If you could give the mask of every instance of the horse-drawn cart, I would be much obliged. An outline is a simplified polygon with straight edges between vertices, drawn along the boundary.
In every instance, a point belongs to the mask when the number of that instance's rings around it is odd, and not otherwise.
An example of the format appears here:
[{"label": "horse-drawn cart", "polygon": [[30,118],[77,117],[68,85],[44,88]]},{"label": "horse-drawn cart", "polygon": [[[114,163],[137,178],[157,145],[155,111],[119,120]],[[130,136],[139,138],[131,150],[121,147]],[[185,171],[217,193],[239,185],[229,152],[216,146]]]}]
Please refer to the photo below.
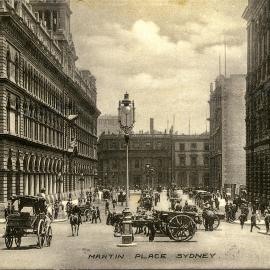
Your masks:
[{"label": "horse-drawn cart", "polygon": [[52,229],[50,224],[51,220],[47,215],[46,201],[43,197],[33,196],[25,196],[19,195],[11,197],[12,208],[14,209],[7,217],[6,228],[5,235],[4,233],[6,247],[9,249],[13,246],[13,239],[17,247],[20,247],[22,238],[31,235],[37,235],[37,245],[41,248],[45,245],[50,246],[52,239]]},{"label": "horse-drawn cart", "polygon": [[87,204],[80,205],[78,206],[81,212],[82,221],[87,222],[87,221],[91,221],[92,219],[92,209],[90,205],[90,203],[85,203]]},{"label": "horse-drawn cart", "polygon": [[[193,214],[191,212],[189,215],[178,212],[164,211],[153,211],[153,215],[151,216],[142,215],[138,216],[132,216],[132,226],[136,229],[136,233],[141,233],[143,232],[149,235],[149,241],[153,241],[155,236],[155,235],[168,237],[173,240],[181,242],[188,241],[192,239],[196,231],[196,224],[194,220]],[[110,221],[106,224],[110,224],[115,226],[115,235],[119,236],[119,233],[121,233],[123,215],[119,214],[111,214]]]}]

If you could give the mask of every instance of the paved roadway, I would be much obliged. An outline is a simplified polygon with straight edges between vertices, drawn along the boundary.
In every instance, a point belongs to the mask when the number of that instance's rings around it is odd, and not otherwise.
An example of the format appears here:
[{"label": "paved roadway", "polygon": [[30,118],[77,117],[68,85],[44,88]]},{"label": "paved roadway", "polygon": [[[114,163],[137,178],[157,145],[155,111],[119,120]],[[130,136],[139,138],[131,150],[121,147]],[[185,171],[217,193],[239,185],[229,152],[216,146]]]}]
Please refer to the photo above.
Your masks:
[{"label": "paved roadway", "polygon": [[[70,226],[67,222],[53,224],[53,233],[54,233],[52,246],[39,249],[35,247],[36,238],[23,238],[21,248],[8,250],[5,248],[4,239],[0,239],[0,268],[4,269],[25,268],[67,269],[82,268],[86,269],[109,268],[119,269],[124,268],[142,269],[145,268],[203,268],[232,268],[239,267],[248,268],[261,267],[270,268],[269,254],[270,242],[270,235],[259,234],[255,228],[253,233],[249,233],[249,226],[245,226],[242,231],[239,225],[222,222],[219,229],[213,232],[206,232],[199,229],[196,233],[192,241],[183,243],[175,242],[166,237],[162,237],[156,238],[154,242],[148,242],[148,238],[135,235],[136,246],[127,248],[117,247],[117,244],[121,242],[121,238],[113,238],[113,227],[105,225],[104,206],[101,206],[102,214],[102,224],[97,224],[85,223],[81,226],[79,236],[72,238]],[[161,198],[161,202],[157,207],[165,210],[167,203],[166,195],[162,194]],[[131,196],[131,207],[135,207],[137,202],[138,196]],[[157,254],[155,259],[151,258],[152,254]],[[162,258],[157,258],[164,254]],[[3,232],[3,224],[1,229]]]}]

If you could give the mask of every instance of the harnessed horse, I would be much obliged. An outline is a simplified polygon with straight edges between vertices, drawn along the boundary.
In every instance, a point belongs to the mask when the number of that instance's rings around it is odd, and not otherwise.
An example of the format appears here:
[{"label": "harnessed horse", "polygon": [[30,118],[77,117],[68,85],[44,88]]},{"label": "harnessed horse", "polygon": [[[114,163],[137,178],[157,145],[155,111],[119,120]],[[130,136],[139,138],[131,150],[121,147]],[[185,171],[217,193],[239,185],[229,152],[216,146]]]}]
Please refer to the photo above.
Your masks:
[{"label": "harnessed horse", "polygon": [[80,222],[78,214],[70,214],[70,218],[69,216],[72,232],[72,236],[74,236],[74,231],[75,233],[75,235],[76,233],[78,237],[79,228],[80,224]]}]

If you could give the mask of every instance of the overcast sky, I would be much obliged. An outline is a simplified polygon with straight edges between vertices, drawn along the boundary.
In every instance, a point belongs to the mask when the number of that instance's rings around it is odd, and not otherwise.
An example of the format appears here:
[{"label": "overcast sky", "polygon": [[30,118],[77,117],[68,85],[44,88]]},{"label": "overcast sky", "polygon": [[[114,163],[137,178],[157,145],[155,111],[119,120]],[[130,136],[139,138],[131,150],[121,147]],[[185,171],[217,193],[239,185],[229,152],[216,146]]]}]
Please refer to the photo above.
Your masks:
[{"label": "overcast sky", "polygon": [[126,90],[130,95],[130,99],[134,99],[136,107],[136,119],[135,130],[149,130],[149,118],[153,117],[155,121],[155,129],[163,131],[167,128],[167,118],[171,127],[175,114],[175,129],[180,133],[188,133],[188,119],[191,118],[191,133],[200,133],[206,130],[206,115],[210,115],[208,103],[210,82],[214,81],[219,72],[219,53],[222,61],[222,73],[224,73],[224,36],[227,42],[227,75],[234,74],[246,73],[246,23],[241,17],[248,0],[81,0],[71,0],[71,6],[72,11],[71,28],[76,50],[79,59],[76,65],[80,68],[89,69],[97,80],[98,107],[103,114],[117,114],[118,101],[122,99]]}]

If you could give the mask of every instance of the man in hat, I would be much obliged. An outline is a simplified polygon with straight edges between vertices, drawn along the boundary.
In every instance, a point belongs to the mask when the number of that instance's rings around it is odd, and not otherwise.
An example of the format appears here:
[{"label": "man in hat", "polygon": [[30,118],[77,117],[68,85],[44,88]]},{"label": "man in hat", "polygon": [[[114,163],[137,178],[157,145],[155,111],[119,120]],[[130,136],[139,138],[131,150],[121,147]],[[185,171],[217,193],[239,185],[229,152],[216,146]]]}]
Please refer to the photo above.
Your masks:
[{"label": "man in hat", "polygon": [[206,204],[203,210],[202,217],[204,218],[205,222],[205,230],[208,231],[213,231],[214,220],[214,216],[215,216],[213,211],[209,203],[206,203]]},{"label": "man in hat", "polygon": [[177,202],[175,206],[175,211],[181,212],[182,208],[181,204],[180,206],[180,202],[178,199]]}]

